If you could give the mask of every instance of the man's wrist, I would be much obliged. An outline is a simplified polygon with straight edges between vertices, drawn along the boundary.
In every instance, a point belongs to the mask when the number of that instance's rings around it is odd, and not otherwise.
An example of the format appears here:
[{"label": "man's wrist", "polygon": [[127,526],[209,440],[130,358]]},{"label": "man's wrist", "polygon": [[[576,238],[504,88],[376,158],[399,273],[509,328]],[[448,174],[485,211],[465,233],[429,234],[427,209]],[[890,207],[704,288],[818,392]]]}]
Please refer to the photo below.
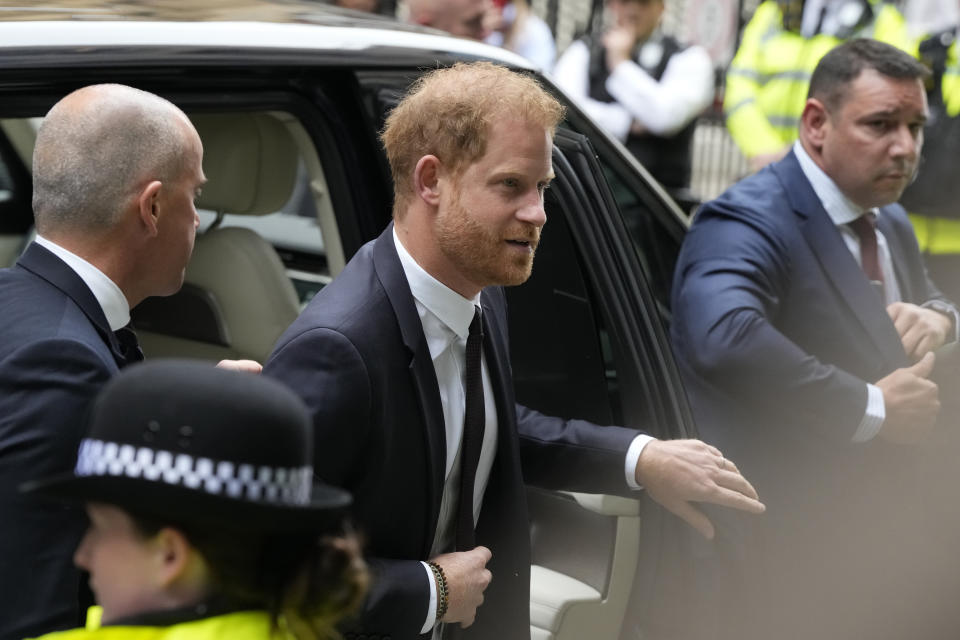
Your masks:
[{"label": "man's wrist", "polygon": [[960,340],[960,318],[955,307],[947,303],[940,300],[932,300],[921,305],[922,307],[936,312],[945,318],[948,324],[945,334],[945,343],[955,342]]},{"label": "man's wrist", "polygon": [[446,577],[441,566],[434,562],[426,562],[434,577],[436,588],[437,600],[436,621],[440,622],[446,613],[449,602],[449,592]]},{"label": "man's wrist", "polygon": [[438,621],[435,616],[437,604],[437,592],[436,581],[433,575],[433,571],[426,561],[420,561],[428,587],[429,593],[429,597],[425,613],[424,622],[421,627],[420,634],[425,634],[430,632],[437,625]]},{"label": "man's wrist", "polygon": [[880,432],[886,419],[886,412],[885,401],[882,390],[878,386],[867,383],[867,402],[864,414],[858,427],[852,439],[852,443],[861,444],[870,441]]},{"label": "man's wrist", "polygon": [[637,490],[644,488],[639,479],[639,460],[642,453],[645,448],[654,438],[645,434],[639,434],[634,439],[628,449],[625,459],[625,475],[627,484],[630,489]]}]

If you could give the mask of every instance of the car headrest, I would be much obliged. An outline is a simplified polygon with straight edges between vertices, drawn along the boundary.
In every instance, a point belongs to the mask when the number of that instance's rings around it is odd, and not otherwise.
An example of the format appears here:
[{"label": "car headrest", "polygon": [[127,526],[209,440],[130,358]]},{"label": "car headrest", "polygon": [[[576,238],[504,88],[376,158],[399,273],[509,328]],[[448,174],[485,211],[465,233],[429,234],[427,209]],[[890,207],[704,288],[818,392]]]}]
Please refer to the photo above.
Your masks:
[{"label": "car headrest", "polygon": [[204,147],[203,168],[208,181],[197,203],[198,208],[233,214],[260,215],[276,212],[290,199],[296,180],[299,154],[295,141],[285,126],[277,118],[265,113],[231,113],[209,114],[191,114],[191,120],[200,136]]}]

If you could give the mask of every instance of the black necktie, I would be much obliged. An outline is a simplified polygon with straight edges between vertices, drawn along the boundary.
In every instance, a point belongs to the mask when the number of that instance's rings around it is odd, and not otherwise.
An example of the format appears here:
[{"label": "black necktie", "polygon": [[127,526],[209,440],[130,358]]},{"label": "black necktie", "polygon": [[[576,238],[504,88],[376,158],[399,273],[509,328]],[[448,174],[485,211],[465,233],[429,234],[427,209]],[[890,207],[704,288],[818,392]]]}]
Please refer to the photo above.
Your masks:
[{"label": "black necktie", "polygon": [[131,364],[144,360],[144,356],[135,333],[129,326],[124,326],[114,332],[118,342],[120,355],[123,361],[121,366],[125,366]]},{"label": "black necktie", "polygon": [[466,348],[465,418],[461,447],[461,479],[456,525],[456,535],[455,542],[457,551],[466,551],[475,548],[473,504],[475,478],[480,456],[484,433],[485,420],[483,387],[481,373],[481,357],[483,337],[480,308],[475,306],[474,318],[470,325]]},{"label": "black necktie", "polygon": [[883,298],[884,277],[880,265],[878,253],[878,246],[876,234],[876,224],[873,212],[867,212],[849,224],[850,228],[857,234],[860,243],[861,265],[864,272],[868,278],[878,289]]}]

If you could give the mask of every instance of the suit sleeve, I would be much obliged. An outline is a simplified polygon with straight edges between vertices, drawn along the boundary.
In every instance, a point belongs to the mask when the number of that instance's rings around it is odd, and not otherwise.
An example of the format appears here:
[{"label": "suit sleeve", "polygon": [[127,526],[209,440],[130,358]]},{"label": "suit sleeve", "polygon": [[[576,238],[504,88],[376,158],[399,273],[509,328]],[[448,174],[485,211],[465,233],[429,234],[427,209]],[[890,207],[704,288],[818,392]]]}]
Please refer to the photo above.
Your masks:
[{"label": "suit sleeve", "polygon": [[[522,471],[525,482],[546,489],[602,493],[631,496],[631,491],[626,480],[625,467],[626,457],[632,441],[643,432],[628,428],[613,426],[603,427],[584,420],[559,418],[545,415],[520,404],[515,405]],[[501,287],[490,287],[484,291],[490,310],[496,317],[493,324],[501,352],[507,354],[509,345],[506,295]],[[509,374],[510,366],[508,358],[504,364]]]},{"label": "suit sleeve", "polygon": [[932,302],[938,302],[951,306],[955,311],[958,309],[955,302],[950,300],[944,295],[930,278],[924,263],[915,232],[905,210],[899,204],[884,209],[885,213],[889,211],[891,223],[903,246],[908,264],[908,272],[912,280],[913,299],[908,301],[917,304],[924,304]]},{"label": "suit sleeve", "polygon": [[604,427],[582,420],[569,420],[548,416],[521,405],[516,405],[522,467],[525,481],[545,489],[601,493],[630,496],[631,492],[625,480],[624,464],[629,446],[641,432],[628,428],[613,426]]},{"label": "suit sleeve", "polygon": [[[356,486],[358,475],[367,463],[365,454],[375,418],[372,402],[372,391],[366,363],[354,344],[340,332],[325,328],[313,328],[280,343],[265,365],[263,373],[282,382],[295,391],[307,404],[314,424],[315,473],[327,482],[351,490]],[[418,635],[426,617],[429,600],[429,586],[422,564],[416,560],[400,560],[367,557],[373,579],[357,624],[367,633],[383,630],[406,630],[411,637]],[[346,630],[353,629],[349,622]]]},{"label": "suit sleeve", "polygon": [[720,203],[704,209],[685,241],[677,266],[673,296],[672,342],[677,356],[704,382],[745,405],[765,408],[768,416],[787,412],[807,414],[807,422],[829,439],[849,442],[863,416],[867,398],[867,382],[808,353],[781,332],[774,323],[789,287],[800,285],[791,281],[787,233],[777,228],[771,212],[723,209],[733,203]]},{"label": "suit sleeve", "polygon": [[284,383],[303,399],[309,410],[314,425],[314,472],[325,481],[349,489],[353,483],[355,470],[361,468],[371,423],[371,390],[366,365],[353,343],[341,333],[327,328],[314,328],[303,332],[280,344],[265,364],[263,373]]},{"label": "suit sleeve", "polygon": [[23,482],[72,470],[91,401],[116,370],[90,347],[76,340],[51,339],[28,343],[0,363],[0,511],[5,526],[0,526],[0,550],[29,549],[29,553],[5,553],[0,556],[0,573],[11,586],[26,581],[35,586],[28,589],[4,589],[0,610],[0,637],[24,637],[54,629],[75,627],[79,619],[79,574],[72,562],[73,552],[83,532],[85,520],[80,508],[44,501],[34,496],[19,494],[19,487]]}]

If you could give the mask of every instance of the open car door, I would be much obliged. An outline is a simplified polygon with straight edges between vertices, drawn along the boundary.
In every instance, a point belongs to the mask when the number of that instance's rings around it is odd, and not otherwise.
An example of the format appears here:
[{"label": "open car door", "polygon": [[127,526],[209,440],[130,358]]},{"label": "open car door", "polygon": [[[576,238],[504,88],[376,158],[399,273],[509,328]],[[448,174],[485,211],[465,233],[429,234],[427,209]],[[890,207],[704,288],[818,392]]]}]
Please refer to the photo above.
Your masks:
[{"label": "open car door", "polygon": [[[518,401],[544,413],[639,428],[661,438],[693,437],[692,420],[667,340],[669,282],[648,282],[658,262],[671,271],[676,256],[644,255],[644,245],[636,243],[621,214],[620,202],[632,207],[633,226],[655,236],[658,220],[672,219],[656,206],[669,206],[647,193],[631,193],[626,183],[615,183],[622,192],[615,197],[609,179],[616,181],[615,167],[602,165],[587,137],[563,128],[557,132],[553,161],[556,178],[546,196],[548,224],[544,227],[532,277],[525,285],[509,289],[511,350]],[[660,562],[679,523],[638,491],[634,500],[610,496],[558,493],[529,488],[533,558],[531,593],[531,633],[533,639],[637,638],[644,623],[643,604],[670,564]]]}]

